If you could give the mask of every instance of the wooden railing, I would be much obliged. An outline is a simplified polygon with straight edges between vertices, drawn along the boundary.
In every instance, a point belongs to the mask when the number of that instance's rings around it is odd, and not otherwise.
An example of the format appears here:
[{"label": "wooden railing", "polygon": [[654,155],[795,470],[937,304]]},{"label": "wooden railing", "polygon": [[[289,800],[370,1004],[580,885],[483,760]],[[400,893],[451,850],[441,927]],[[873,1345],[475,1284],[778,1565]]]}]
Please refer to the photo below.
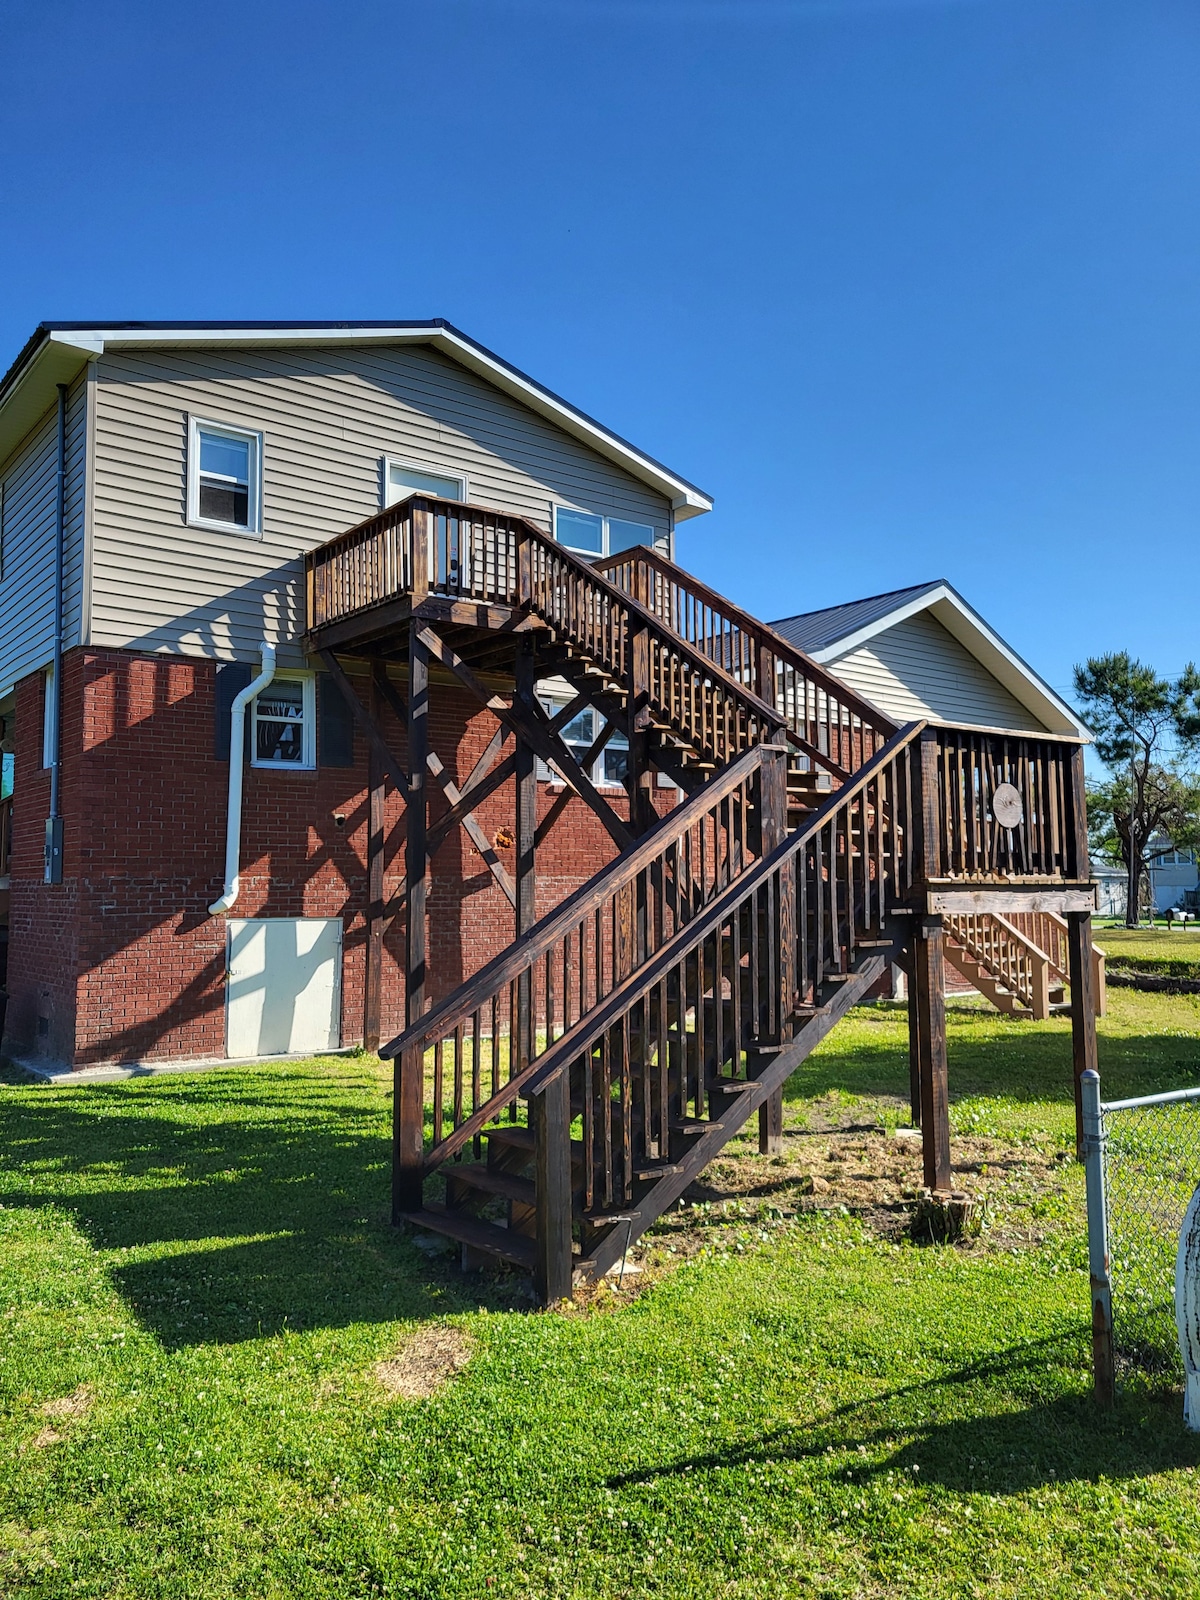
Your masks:
[{"label": "wooden railing", "polygon": [[819,1010],[831,990],[852,974],[859,946],[885,944],[888,906],[908,890],[904,860],[895,843],[907,824],[906,800],[913,792],[914,724],[871,760],[799,830],[742,876],[547,1051],[522,1089],[543,1154],[537,1162],[539,1220],[569,1208],[569,1198],[544,1192],[554,1181],[570,1183],[569,1171],[549,1158],[549,1146],[567,1150],[571,1120],[578,1116],[582,1133],[582,1202],[585,1222],[629,1221],[631,1235],[653,1219],[643,1211],[626,1219],[621,1211],[635,1199],[635,1186],[662,1171],[673,1127],[719,1128],[720,1108],[730,1094],[748,1086],[762,1056],[785,1048],[798,1017]]},{"label": "wooden railing", "polygon": [[922,747],[926,793],[937,797],[937,809],[926,835],[924,875],[929,880],[970,880],[982,883],[1026,879],[1042,881],[1087,881],[1088,871],[1082,776],[1082,751],[1079,743],[1023,734],[1002,734],[965,727],[942,727],[927,730]]},{"label": "wooden railing", "polygon": [[11,794],[0,801],[0,877],[8,877],[11,851],[13,799]]},{"label": "wooden railing", "polygon": [[510,1109],[536,1060],[761,857],[765,815],[768,844],[784,833],[786,800],[783,750],[761,745],[750,750],[663,819],[658,826],[434,1009],[379,1052],[385,1058],[400,1060],[400,1077],[423,1084],[417,1106],[426,1103],[425,1076],[432,1074],[433,1144],[423,1152],[421,1124],[406,1128],[410,1186],[417,1193],[422,1178],[465,1147],[485,1124]]},{"label": "wooden railing", "polygon": [[894,722],[770,628],[655,551],[637,547],[595,564],[619,589],[665,623],[675,633],[778,710],[796,741],[822,758],[820,764],[845,776],[859,767],[879,750],[898,729]]},{"label": "wooden railing", "polygon": [[[1047,954],[1053,979],[1057,982],[1069,984],[1069,961],[1068,926],[1064,918],[1055,913],[1046,911],[1024,912],[1007,912],[1005,920]],[[1106,954],[1098,945],[1092,944],[1093,990],[1096,997],[1096,1014],[1103,1016],[1106,1010]]]},{"label": "wooden railing", "polygon": [[948,933],[995,979],[1032,1013],[1035,1020],[1044,1020],[1050,1016],[1050,990],[1053,973],[1050,959],[1047,953],[1004,917],[989,913],[948,915],[945,920]]}]

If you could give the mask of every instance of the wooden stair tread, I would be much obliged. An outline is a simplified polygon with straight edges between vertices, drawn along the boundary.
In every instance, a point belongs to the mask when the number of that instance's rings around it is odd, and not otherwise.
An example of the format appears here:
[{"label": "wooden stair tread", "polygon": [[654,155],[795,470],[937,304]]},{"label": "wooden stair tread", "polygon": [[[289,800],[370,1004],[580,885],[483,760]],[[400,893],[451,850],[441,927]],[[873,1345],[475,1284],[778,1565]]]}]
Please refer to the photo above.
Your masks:
[{"label": "wooden stair tread", "polygon": [[535,1260],[535,1241],[530,1237],[462,1213],[427,1204],[422,1210],[403,1214],[403,1220],[414,1227],[446,1237],[527,1270],[532,1270]]},{"label": "wooden stair tread", "polygon": [[521,1203],[532,1205],[537,1197],[533,1180],[481,1162],[447,1164],[443,1169],[447,1182],[459,1182],[479,1191]]}]

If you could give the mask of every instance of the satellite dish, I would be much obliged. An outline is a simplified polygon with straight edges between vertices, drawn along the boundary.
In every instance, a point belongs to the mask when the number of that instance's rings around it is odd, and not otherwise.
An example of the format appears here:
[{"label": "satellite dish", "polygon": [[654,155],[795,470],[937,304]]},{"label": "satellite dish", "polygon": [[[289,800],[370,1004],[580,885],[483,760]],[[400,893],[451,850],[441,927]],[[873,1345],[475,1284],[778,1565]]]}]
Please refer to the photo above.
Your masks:
[{"label": "satellite dish", "polygon": [[1019,825],[1023,819],[1023,804],[1018,790],[1011,783],[1000,783],[993,791],[991,808],[993,817],[1003,828],[1012,829]]}]

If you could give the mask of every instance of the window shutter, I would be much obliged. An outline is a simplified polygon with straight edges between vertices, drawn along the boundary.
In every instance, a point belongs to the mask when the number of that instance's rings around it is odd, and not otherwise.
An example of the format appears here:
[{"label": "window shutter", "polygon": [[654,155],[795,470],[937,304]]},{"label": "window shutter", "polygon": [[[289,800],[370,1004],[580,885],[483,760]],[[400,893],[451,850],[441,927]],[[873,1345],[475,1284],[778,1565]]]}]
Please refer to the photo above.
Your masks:
[{"label": "window shutter", "polygon": [[[230,756],[231,709],[236,695],[250,683],[254,675],[252,667],[247,663],[234,662],[220,666],[216,675],[214,709],[214,755],[217,760],[228,761]],[[246,755],[250,749],[250,715],[247,707],[246,726]]]},{"label": "window shutter", "polygon": [[354,723],[350,709],[336,682],[329,673],[320,673],[317,680],[319,689],[318,724],[318,765],[325,767],[349,768],[354,766]]}]

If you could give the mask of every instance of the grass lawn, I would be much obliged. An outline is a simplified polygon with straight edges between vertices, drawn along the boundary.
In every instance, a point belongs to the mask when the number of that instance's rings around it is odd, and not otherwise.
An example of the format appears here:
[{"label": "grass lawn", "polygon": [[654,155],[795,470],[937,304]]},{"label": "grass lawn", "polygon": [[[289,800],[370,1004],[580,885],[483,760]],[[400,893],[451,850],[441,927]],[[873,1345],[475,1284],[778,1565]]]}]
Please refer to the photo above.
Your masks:
[{"label": "grass lawn", "polygon": [[[386,1224],[390,1093],[378,1063],[353,1058],[66,1089],[0,1085],[0,1592],[7,1597],[140,1597],[812,1596],[957,1600],[961,1596],[1194,1596],[1200,1592],[1199,1439],[1183,1432],[1178,1395],[1128,1394],[1109,1416],[1091,1403],[1082,1174],[1072,1161],[1069,1021],[1025,1025],[967,1005],[949,1012],[955,1160],[966,1184],[989,1194],[990,1227],[968,1249],[924,1249],[899,1241],[894,1224],[920,1153],[895,1130],[908,1097],[904,1013],[884,1005],[854,1013],[791,1080],[785,1156],[767,1162],[741,1144],[643,1250],[644,1274],[568,1313],[533,1314],[513,1279],[465,1276]],[[1200,1083],[1200,998],[1113,990],[1100,1044],[1108,1096]],[[403,1398],[446,1353],[448,1381],[425,1399]]]},{"label": "grass lawn", "polygon": [[1128,929],[1124,927],[1099,927],[1094,930],[1093,940],[1112,959],[1122,956],[1142,956],[1195,963],[1200,969],[1200,923],[1193,928],[1157,926]]}]

